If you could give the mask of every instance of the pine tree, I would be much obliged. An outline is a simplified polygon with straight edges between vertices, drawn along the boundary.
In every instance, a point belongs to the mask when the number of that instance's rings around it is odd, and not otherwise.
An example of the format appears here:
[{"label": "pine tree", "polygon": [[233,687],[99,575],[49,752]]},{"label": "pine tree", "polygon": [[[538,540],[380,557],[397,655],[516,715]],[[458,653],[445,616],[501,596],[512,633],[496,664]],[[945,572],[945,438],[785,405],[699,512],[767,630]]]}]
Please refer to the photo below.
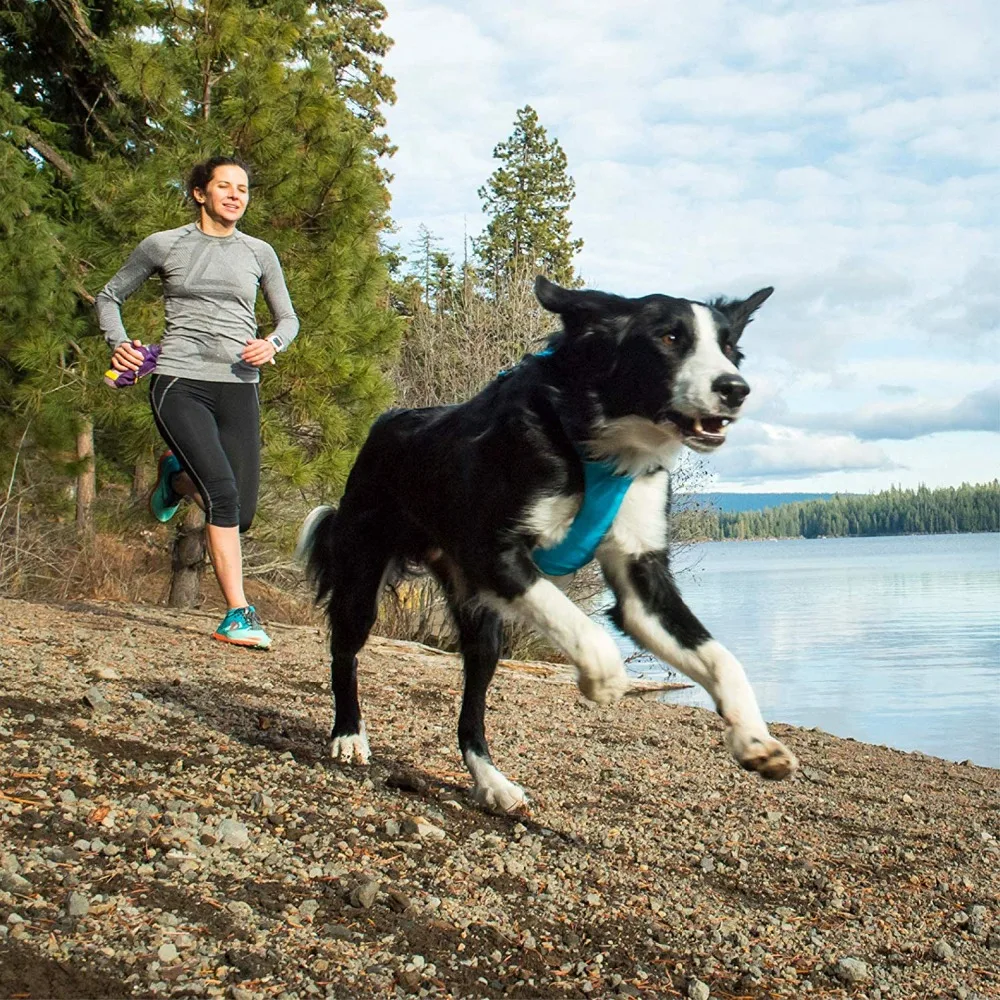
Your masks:
[{"label": "pine tree", "polygon": [[[0,306],[0,400],[35,411],[39,425],[48,398],[60,402],[62,448],[73,448],[80,415],[94,419],[98,469],[132,478],[132,464],[158,442],[143,389],[111,393],[100,380],[109,358],[92,313],[92,296],[124,261],[129,249],[155,230],[181,225],[194,217],[182,190],[189,165],[219,153],[240,155],[254,167],[250,209],[240,228],[271,243],[277,251],[303,328],[298,341],[263,378],[265,468],[272,483],[329,494],[338,491],[370,421],[392,395],[383,373],[398,336],[398,319],[389,307],[385,256],[378,239],[388,225],[388,197],[380,157],[392,150],[380,129],[380,102],[392,99],[392,83],[378,63],[390,43],[378,29],[385,9],[367,0],[313,4],[304,0],[195,0],[181,5],[147,0],[37,4],[21,0],[0,15],[0,70],[4,76],[0,107],[0,162],[6,183],[0,193],[0,227],[14,231],[0,250],[1,281],[17,286]],[[126,328],[146,343],[162,333],[162,302],[155,278],[124,306]],[[261,301],[263,334],[270,319]]]},{"label": "pine tree", "polygon": [[501,278],[524,273],[542,273],[564,285],[580,284],[573,269],[573,258],[583,246],[583,241],[570,239],[569,207],[575,195],[575,183],[567,172],[567,158],[557,139],[549,139],[535,111],[528,105],[518,110],[512,135],[495,147],[493,156],[501,163],[478,193],[489,221],[485,233],[473,241],[475,252],[480,262],[480,277],[489,289],[496,287]]}]

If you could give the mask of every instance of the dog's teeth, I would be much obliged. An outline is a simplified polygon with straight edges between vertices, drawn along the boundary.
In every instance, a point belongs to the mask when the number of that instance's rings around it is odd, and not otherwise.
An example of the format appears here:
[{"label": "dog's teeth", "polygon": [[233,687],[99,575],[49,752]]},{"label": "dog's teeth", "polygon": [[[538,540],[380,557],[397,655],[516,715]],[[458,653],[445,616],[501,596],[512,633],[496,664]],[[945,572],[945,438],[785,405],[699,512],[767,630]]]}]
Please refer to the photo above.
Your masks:
[{"label": "dog's teeth", "polygon": [[701,420],[700,418],[695,418],[692,422],[693,429],[695,434],[700,435],[704,433],[704,431]]}]

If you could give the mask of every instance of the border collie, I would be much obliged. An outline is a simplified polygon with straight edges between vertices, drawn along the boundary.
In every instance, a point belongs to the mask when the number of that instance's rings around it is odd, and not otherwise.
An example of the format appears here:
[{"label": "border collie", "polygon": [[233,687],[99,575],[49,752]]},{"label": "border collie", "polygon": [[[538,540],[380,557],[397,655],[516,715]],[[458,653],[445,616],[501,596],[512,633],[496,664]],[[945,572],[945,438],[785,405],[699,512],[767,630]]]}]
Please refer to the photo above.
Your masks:
[{"label": "border collie", "polygon": [[298,550],[329,618],[334,719],[330,751],[336,760],[368,763],[370,752],[357,694],[357,654],[370,634],[383,586],[406,566],[423,565],[441,582],[456,623],[464,662],[464,690],[458,725],[459,747],[474,782],[474,797],[487,807],[511,812],[527,805],[526,793],[502,774],[491,759],[484,731],[485,696],[497,665],[505,617],[527,621],[566,654],[578,670],[578,689],[599,705],[618,701],[629,684],[613,637],[574,605],[535,559],[567,537],[580,510],[592,504],[585,496],[585,467],[598,463],[629,482],[593,552],[616,599],[612,620],[639,644],[708,690],[726,724],[726,743],[739,765],[770,779],[784,779],[798,766],[793,753],[770,735],[739,660],[713,637],[685,605],[672,578],[668,560],[667,473],[683,445],[703,454],[720,448],[750,389],[738,371],[740,334],[773,289],[765,287],[744,300],[695,301],[658,294],[632,299],[597,291],[565,289],[539,276],[534,291],[542,306],[560,317],[563,325],[540,354],[529,355],[464,404],[387,412],[374,423],[349,476],[339,508],[317,507],[303,524]]}]

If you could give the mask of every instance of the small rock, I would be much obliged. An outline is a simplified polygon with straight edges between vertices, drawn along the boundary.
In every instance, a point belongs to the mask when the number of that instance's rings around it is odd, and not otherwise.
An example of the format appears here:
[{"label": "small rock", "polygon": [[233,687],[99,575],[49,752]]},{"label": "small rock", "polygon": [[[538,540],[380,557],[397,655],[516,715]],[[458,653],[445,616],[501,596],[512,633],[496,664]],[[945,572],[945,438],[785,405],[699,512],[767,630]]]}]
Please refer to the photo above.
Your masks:
[{"label": "small rock", "polygon": [[256,792],[251,796],[250,803],[250,808],[255,811],[265,816],[270,815],[274,810],[274,803],[270,796],[260,792]]},{"label": "small rock", "polygon": [[933,944],[931,951],[934,957],[943,962],[950,962],[954,957],[954,950],[950,944],[944,939],[940,939]]},{"label": "small rock", "polygon": [[84,895],[77,892],[71,892],[68,899],[67,908],[67,915],[74,917],[80,917],[88,915],[90,908],[90,904],[88,898]]},{"label": "small rock", "polygon": [[371,907],[374,903],[380,890],[380,884],[375,881],[368,881],[357,888],[352,895],[352,901],[353,905],[366,909]]},{"label": "small rock", "polygon": [[446,835],[444,830],[419,817],[405,819],[402,826],[403,832],[415,835],[422,839],[428,839],[437,840],[444,839]]},{"label": "small rock", "polygon": [[386,787],[412,792],[419,793],[426,791],[427,783],[425,779],[417,773],[410,771],[397,771],[389,775],[385,780]]},{"label": "small rock", "polygon": [[871,968],[867,963],[859,959],[849,957],[838,960],[834,969],[835,977],[846,984],[856,984],[870,981],[872,977]]},{"label": "small rock", "polygon": [[217,835],[223,845],[239,849],[247,847],[250,842],[249,833],[245,824],[232,819],[225,819],[217,826]]},{"label": "small rock", "polygon": [[162,963],[171,963],[177,960],[178,956],[178,951],[176,946],[172,943],[167,942],[161,945],[157,951],[157,958]]},{"label": "small rock", "polygon": [[708,985],[698,979],[694,979],[689,982],[687,989],[687,997],[691,1000],[709,1000],[710,996],[710,989]]},{"label": "small rock", "polygon": [[6,891],[16,895],[29,895],[32,890],[32,885],[27,879],[18,874],[4,870],[0,870],[0,890]]},{"label": "small rock", "polygon": [[397,889],[393,888],[388,890],[387,897],[390,908],[397,912],[404,912],[410,907],[411,903],[409,896]]},{"label": "small rock", "polygon": [[111,711],[111,705],[100,690],[96,686],[89,689],[83,696],[83,701],[93,710],[95,714],[105,714]]}]

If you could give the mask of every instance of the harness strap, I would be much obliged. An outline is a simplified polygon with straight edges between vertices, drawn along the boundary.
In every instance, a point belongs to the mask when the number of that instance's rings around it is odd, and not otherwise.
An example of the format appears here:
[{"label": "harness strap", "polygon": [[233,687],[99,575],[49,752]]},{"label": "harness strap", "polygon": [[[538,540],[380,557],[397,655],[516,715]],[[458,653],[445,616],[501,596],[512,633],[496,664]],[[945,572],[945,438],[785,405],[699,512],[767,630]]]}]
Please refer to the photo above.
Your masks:
[{"label": "harness strap", "polygon": [[592,560],[597,548],[610,528],[633,481],[633,476],[616,474],[612,462],[584,460],[584,497],[580,508],[566,536],[557,544],[549,548],[536,548],[531,555],[535,563],[545,575],[560,576],[575,572]]},{"label": "harness strap", "polygon": [[[532,557],[537,567],[547,576],[561,576],[576,572],[592,560],[598,547],[610,528],[635,477],[616,473],[614,464],[605,460],[599,461],[583,459],[584,473],[584,497],[580,508],[566,535],[560,542],[548,548],[539,547],[533,550]],[[546,347],[534,356],[547,356],[553,353],[552,347]],[[503,370],[498,374],[501,378],[507,376],[511,370]]]}]

